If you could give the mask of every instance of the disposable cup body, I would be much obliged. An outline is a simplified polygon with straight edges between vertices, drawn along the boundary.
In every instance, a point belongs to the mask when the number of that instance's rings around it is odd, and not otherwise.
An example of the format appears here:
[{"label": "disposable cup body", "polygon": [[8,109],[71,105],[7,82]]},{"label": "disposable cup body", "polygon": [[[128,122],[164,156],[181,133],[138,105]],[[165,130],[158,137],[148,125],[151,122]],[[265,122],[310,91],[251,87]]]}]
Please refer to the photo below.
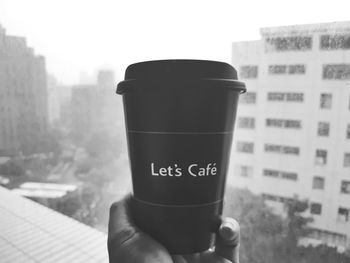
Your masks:
[{"label": "disposable cup body", "polygon": [[[220,221],[219,217],[222,211],[226,177],[227,173],[235,119],[239,94],[245,91],[244,84],[233,78],[214,78],[211,74],[207,79],[208,64],[224,66],[221,62],[173,60],[169,61],[153,61],[134,66],[140,70],[157,65],[149,74],[141,77],[134,72],[135,78],[127,79],[118,86],[118,90],[123,96],[129,155],[133,187],[132,216],[139,227],[162,244],[173,254],[188,254],[207,250],[213,243],[213,234],[216,230]],[[162,77],[156,78],[154,72],[160,68],[159,64],[163,64],[162,70],[168,70]],[[185,73],[181,73],[183,63],[189,68]],[[225,63],[225,70],[232,68]],[[191,69],[196,75],[191,77]],[[165,67],[170,64],[169,69]]]}]

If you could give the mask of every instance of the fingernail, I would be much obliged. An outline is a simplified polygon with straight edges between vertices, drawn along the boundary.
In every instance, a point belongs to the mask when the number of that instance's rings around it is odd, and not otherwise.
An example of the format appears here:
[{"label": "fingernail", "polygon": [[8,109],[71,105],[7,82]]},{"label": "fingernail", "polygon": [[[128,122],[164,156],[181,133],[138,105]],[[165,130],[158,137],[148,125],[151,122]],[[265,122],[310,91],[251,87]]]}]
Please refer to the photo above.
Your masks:
[{"label": "fingernail", "polygon": [[237,236],[236,229],[237,228],[235,222],[230,220],[225,219],[220,226],[219,229],[220,234],[222,238],[228,241],[234,240]]}]

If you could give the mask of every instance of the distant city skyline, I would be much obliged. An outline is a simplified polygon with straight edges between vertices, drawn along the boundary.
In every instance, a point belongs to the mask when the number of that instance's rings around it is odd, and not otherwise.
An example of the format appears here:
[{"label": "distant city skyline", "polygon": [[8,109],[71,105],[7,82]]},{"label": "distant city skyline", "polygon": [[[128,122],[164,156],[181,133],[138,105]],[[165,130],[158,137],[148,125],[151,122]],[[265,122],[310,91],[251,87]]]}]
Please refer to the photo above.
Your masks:
[{"label": "distant city skyline", "polygon": [[341,21],[348,20],[347,2],[343,0],[333,0],[331,6],[328,1],[323,3],[310,1],[295,0],[287,6],[285,3],[271,0],[261,1],[234,1],[224,0],[219,3],[211,1],[178,1],[174,2],[153,0],[147,1],[113,1],[109,0],[93,1],[50,1],[36,0],[32,1],[14,0],[0,0],[0,24],[7,30],[7,34],[25,37],[29,46],[33,47],[38,54],[46,57],[48,73],[54,74],[63,84],[76,84],[82,79],[94,79],[93,75],[100,69],[108,69],[116,71],[116,81],[120,80],[128,64],[144,60],[178,58],[209,59],[230,62],[231,52],[231,42],[238,41],[259,39],[259,28],[284,25]]}]

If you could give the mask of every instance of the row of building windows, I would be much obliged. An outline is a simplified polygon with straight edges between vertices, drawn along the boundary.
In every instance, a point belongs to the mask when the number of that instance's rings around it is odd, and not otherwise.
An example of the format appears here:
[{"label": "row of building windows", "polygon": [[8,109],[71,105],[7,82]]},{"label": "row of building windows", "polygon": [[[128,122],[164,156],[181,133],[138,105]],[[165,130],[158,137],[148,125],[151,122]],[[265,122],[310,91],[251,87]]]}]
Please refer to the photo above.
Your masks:
[{"label": "row of building windows", "polygon": [[[265,144],[264,147],[265,152],[277,153],[293,155],[299,155],[299,147],[281,145],[271,144]],[[248,153],[254,153],[254,142],[238,141],[236,145],[236,150],[237,152]]]},{"label": "row of building windows", "polygon": [[268,73],[272,75],[286,75],[284,74],[294,75],[299,74],[297,75],[305,74],[306,70],[305,67],[306,66],[301,64],[297,64],[295,65],[269,65],[268,69]]},{"label": "row of building windows", "polygon": [[[312,185],[312,189],[317,190],[324,190],[325,186],[325,178],[320,176],[314,176],[313,179]],[[340,193],[345,194],[349,194],[350,196],[350,181],[346,180],[342,180],[341,183],[340,189]]]},{"label": "row of building windows", "polygon": [[[340,207],[338,207],[338,214],[337,221],[342,222],[349,222],[350,220],[350,208]],[[274,195],[263,193],[262,195],[265,200],[275,201],[276,202],[287,203],[292,201],[292,199],[287,197],[282,197]],[[322,203],[312,202],[310,204],[310,213],[314,215],[321,215],[322,213]]]},{"label": "row of building windows", "polygon": [[[278,119],[272,118],[267,118],[266,121],[266,127],[280,128],[293,129],[301,129],[302,127],[301,121],[299,120]],[[238,128],[245,129],[255,129],[255,118],[253,117],[239,117],[238,120]],[[317,133],[318,136],[323,137],[328,137],[330,134],[330,123],[328,122],[318,122]],[[345,139],[350,139],[350,124],[347,124],[345,135]]]},{"label": "row of building windows", "polygon": [[290,146],[273,144],[265,144],[264,147],[265,152],[276,153],[284,154],[289,155],[299,155],[300,152],[299,147]]},{"label": "row of building windows", "polygon": [[296,120],[280,119],[267,118],[266,121],[266,126],[269,127],[275,127],[291,129],[300,129],[301,127],[301,122],[300,120]]},{"label": "row of building windows", "polygon": [[[295,181],[299,178],[298,177],[297,173],[291,172],[281,171],[270,169],[264,169],[263,171],[263,175],[269,177],[279,178],[284,179]],[[253,168],[252,166],[244,165],[237,165],[236,168],[236,174],[242,177],[252,177],[253,175]]]},{"label": "row of building windows", "polygon": [[271,177],[284,179],[296,181],[298,178],[298,177],[297,173],[281,171],[269,169],[264,169],[263,171],[263,175],[266,176]]},{"label": "row of building windows", "polygon": [[312,36],[288,36],[286,37],[271,37],[265,38],[266,44],[266,51],[300,51],[311,50],[312,46]]},{"label": "row of building windows", "polygon": [[[263,169],[263,173],[262,171],[263,176],[284,179],[288,180],[297,181],[298,179],[298,174],[294,172],[278,171],[280,170],[270,169]],[[252,166],[244,165],[237,165],[236,168],[236,174],[242,177],[252,177],[253,175],[253,168]],[[325,186],[325,178],[320,176],[314,176],[312,180],[312,189],[317,190],[324,190]],[[340,193],[350,195],[350,181],[348,180],[342,180],[341,182],[340,189]]]},{"label": "row of building windows", "polygon": [[[267,100],[270,101],[279,101],[298,102],[303,102],[304,98],[304,94],[302,93],[288,92],[270,92],[268,93],[267,94]],[[247,93],[241,95],[239,101],[242,104],[254,104],[256,103],[256,99],[257,97],[256,92],[245,92]]]},{"label": "row of building windows", "polygon": [[[300,151],[299,147],[290,146],[273,144],[264,144],[264,151],[268,153],[275,153],[289,155],[299,155]],[[238,141],[236,145],[236,150],[237,152],[246,153],[254,153],[254,142]],[[315,156],[315,164],[321,166],[326,165],[328,156],[327,150],[320,149],[316,149]],[[345,154],[344,152],[344,157],[343,166],[346,167],[350,167],[350,152],[346,152]]]},{"label": "row of building windows", "polygon": [[[349,222],[350,216],[350,210],[349,208],[339,207],[338,210],[337,221],[340,222]],[[322,204],[313,202],[310,205],[310,213],[314,215],[321,215],[322,213]]]},{"label": "row of building windows", "polygon": [[299,102],[303,102],[304,98],[303,93],[296,93],[278,92],[270,92],[268,93],[267,94],[267,100],[270,101],[284,101]]},{"label": "row of building windows", "polygon": [[[330,79],[345,80],[350,79],[350,64],[325,64],[322,68],[322,79]],[[306,73],[306,68],[304,64],[300,64],[287,65],[283,64],[268,65],[268,73],[271,75],[302,75]],[[245,65],[240,67],[240,78],[245,79],[254,79],[258,78],[258,65]]]},{"label": "row of building windows", "polygon": [[[293,126],[299,128],[301,127],[301,121],[287,120],[279,119],[275,119],[269,118],[267,119],[266,120],[266,126],[269,127],[283,127],[288,128]],[[239,128],[250,129],[255,129],[255,118],[253,117],[239,117],[238,120],[238,126]]]},{"label": "row of building windows", "polygon": [[[266,47],[267,51],[300,51],[311,50],[312,46],[312,36],[289,36],[285,37],[274,37],[265,39],[267,45]],[[320,36],[319,46],[321,50],[336,50],[343,49],[341,50],[350,49],[350,36],[349,32],[344,34],[325,34]]]},{"label": "row of building windows", "polygon": [[[267,100],[270,101],[276,101],[280,102],[284,101],[291,102],[303,102],[304,100],[304,94],[302,93],[284,92],[268,92],[267,95]],[[321,93],[320,96],[320,109],[331,109],[332,107],[332,101],[333,97],[331,93]],[[239,101],[242,104],[256,104],[257,96],[256,92],[248,92],[246,93],[241,95]],[[349,98],[348,108],[350,111],[350,96]]]}]

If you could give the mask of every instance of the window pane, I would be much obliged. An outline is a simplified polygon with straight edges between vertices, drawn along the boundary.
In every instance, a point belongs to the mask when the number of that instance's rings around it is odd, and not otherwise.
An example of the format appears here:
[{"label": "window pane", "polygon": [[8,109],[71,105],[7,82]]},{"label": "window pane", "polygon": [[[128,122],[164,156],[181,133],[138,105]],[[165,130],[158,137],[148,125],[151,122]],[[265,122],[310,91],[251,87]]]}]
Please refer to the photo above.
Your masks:
[{"label": "window pane", "polygon": [[349,209],[345,208],[339,207],[338,211],[338,215],[337,220],[341,222],[349,222],[349,216],[350,214]]},{"label": "window pane", "polygon": [[242,177],[252,177],[253,175],[253,168],[252,166],[242,165],[237,165],[236,168],[236,174]]},{"label": "window pane", "polygon": [[329,136],[329,134],[330,124],[327,122],[319,122],[318,125],[318,130],[317,132],[318,136]]},{"label": "window pane", "polygon": [[350,181],[345,181],[344,179],[341,183],[341,193],[350,194]]},{"label": "window pane", "polygon": [[305,74],[305,65],[289,65],[288,68],[288,74],[294,75],[295,74]]},{"label": "window pane", "polygon": [[280,37],[266,38],[266,50],[269,51],[300,51],[307,50],[311,49],[312,45],[312,37],[310,36],[292,36],[290,37]]},{"label": "window pane", "polygon": [[254,129],[255,127],[255,118],[249,117],[239,117],[238,122],[238,126],[239,128],[250,129]]},{"label": "window pane", "polygon": [[325,165],[327,162],[327,152],[326,150],[322,150],[318,149],[317,151],[316,149],[315,164],[318,165]]},{"label": "window pane", "polygon": [[323,177],[315,176],[313,179],[313,184],[312,188],[315,189],[324,189],[324,185],[325,181]]},{"label": "window pane", "polygon": [[339,80],[346,79],[350,79],[350,64],[331,64],[329,65],[324,65],[323,68],[323,79],[341,79]]},{"label": "window pane", "polygon": [[252,142],[246,142],[238,141],[237,144],[237,152],[252,153],[254,152],[254,143]]},{"label": "window pane", "polygon": [[344,167],[350,167],[350,153],[345,153],[344,156]]},{"label": "window pane", "polygon": [[338,34],[332,35],[326,34],[328,35],[322,35],[320,39],[320,49],[323,50],[346,49],[349,49],[350,47],[350,34]]},{"label": "window pane", "polygon": [[269,68],[269,74],[286,74],[286,72],[287,66],[285,65],[270,65]]},{"label": "window pane", "polygon": [[246,79],[257,78],[258,76],[258,66],[254,65],[248,65],[244,66],[241,66],[239,71],[240,73],[240,78]]},{"label": "window pane", "polygon": [[332,105],[332,94],[321,94],[320,99],[320,108],[323,109],[330,109]]},{"label": "window pane", "polygon": [[255,104],[256,102],[256,93],[254,92],[247,92],[239,96],[239,102],[243,104]]},{"label": "window pane", "polygon": [[310,213],[316,215],[320,215],[322,212],[322,205],[318,203],[311,203],[310,208]]},{"label": "window pane", "polygon": [[265,152],[281,153],[284,154],[295,155],[299,155],[299,148],[297,147],[289,146],[279,145],[269,144],[265,144],[264,146]]}]

